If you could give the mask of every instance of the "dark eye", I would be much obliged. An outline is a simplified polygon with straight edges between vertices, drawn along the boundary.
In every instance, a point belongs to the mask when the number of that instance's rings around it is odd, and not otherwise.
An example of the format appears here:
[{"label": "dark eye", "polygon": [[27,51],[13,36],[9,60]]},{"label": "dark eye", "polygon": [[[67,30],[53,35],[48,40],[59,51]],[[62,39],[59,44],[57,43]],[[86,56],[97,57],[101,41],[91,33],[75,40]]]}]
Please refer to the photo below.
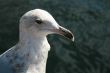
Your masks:
[{"label": "dark eye", "polygon": [[36,19],[35,22],[39,24],[42,24],[42,20],[40,19]]}]

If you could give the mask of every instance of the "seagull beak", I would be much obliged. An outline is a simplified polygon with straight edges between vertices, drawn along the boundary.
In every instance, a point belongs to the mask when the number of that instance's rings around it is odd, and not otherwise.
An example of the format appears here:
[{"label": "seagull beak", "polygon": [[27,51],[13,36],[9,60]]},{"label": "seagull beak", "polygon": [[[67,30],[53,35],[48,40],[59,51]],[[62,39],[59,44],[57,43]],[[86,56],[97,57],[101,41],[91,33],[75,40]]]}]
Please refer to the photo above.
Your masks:
[{"label": "seagull beak", "polygon": [[59,27],[56,31],[56,33],[64,36],[65,37],[74,41],[74,37],[72,33],[72,32],[65,28],[61,26],[59,26]]}]

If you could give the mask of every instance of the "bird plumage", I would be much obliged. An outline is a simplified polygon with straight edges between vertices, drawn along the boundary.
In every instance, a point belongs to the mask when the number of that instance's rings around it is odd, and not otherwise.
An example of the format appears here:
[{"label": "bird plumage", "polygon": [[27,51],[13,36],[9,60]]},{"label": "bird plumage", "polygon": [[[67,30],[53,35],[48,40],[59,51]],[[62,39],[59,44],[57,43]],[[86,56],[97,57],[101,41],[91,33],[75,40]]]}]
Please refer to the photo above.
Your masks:
[{"label": "bird plumage", "polygon": [[[68,38],[73,38],[73,36],[71,32],[69,30],[65,29],[58,25],[58,24],[54,19],[47,11],[39,9],[35,9],[33,10],[32,10],[26,13],[21,17],[20,22],[20,32],[19,41],[15,46],[11,48],[7,51],[1,55],[0,56],[0,73],[45,73],[46,68],[46,64],[48,55],[48,51],[50,50],[50,46],[47,40],[46,36],[49,34],[55,34],[53,33],[61,34]],[[35,21],[38,19],[40,19],[40,23]]]}]

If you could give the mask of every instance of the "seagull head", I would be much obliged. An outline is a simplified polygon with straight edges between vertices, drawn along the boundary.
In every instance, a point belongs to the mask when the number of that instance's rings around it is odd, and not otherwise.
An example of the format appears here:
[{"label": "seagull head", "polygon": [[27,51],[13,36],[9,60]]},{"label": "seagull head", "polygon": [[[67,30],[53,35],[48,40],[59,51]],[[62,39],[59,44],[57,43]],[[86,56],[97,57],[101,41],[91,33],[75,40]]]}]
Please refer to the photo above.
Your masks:
[{"label": "seagull head", "polygon": [[65,28],[59,25],[52,16],[51,14],[44,10],[40,9],[36,9],[32,10],[26,13],[21,17],[20,22],[20,32],[24,32],[32,35],[41,37],[42,36],[47,36],[49,34],[58,34],[63,35],[63,36],[68,38],[69,39],[73,39],[74,38],[72,32]]}]

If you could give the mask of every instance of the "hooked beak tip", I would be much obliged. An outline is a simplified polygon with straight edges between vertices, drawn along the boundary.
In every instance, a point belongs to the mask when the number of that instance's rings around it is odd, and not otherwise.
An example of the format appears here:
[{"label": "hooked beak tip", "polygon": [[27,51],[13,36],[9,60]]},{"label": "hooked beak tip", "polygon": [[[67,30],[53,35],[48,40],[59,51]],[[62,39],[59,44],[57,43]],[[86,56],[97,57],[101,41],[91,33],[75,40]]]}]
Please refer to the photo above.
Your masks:
[{"label": "hooked beak tip", "polygon": [[71,31],[70,31],[65,28],[60,26],[59,29],[59,33],[65,37],[73,41],[74,41],[74,37]]}]

